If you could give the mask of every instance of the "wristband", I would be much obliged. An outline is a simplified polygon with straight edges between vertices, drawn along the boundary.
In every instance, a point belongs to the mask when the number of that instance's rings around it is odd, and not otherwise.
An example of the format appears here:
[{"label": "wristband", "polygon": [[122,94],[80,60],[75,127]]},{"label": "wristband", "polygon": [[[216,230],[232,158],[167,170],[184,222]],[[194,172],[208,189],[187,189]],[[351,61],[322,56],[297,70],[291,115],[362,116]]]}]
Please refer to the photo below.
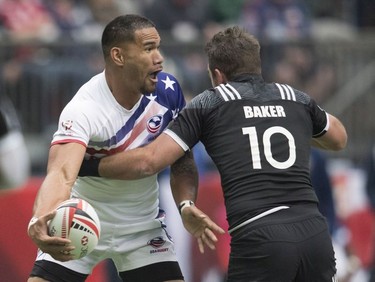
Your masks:
[{"label": "wristband", "polygon": [[87,160],[83,160],[79,171],[78,176],[82,177],[89,176],[100,177],[99,172],[99,167],[100,159],[98,158],[94,158]]},{"label": "wristband", "polygon": [[179,213],[182,214],[183,209],[187,207],[193,206],[195,205],[193,201],[189,200],[185,200],[181,202],[178,207]]},{"label": "wristband", "polygon": [[28,229],[28,232],[31,226],[32,225],[36,223],[38,219],[38,217],[32,217],[28,225],[27,231]]}]

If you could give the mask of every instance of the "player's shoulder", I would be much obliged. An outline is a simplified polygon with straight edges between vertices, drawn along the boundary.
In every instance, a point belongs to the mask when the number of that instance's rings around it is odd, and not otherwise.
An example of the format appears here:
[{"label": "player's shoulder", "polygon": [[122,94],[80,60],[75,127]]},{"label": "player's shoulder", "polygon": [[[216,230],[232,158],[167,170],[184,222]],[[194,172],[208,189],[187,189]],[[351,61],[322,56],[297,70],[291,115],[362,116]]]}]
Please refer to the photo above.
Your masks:
[{"label": "player's shoulder", "polygon": [[158,80],[155,91],[157,95],[163,94],[167,95],[168,94],[173,94],[173,93],[177,94],[182,95],[182,89],[179,82],[175,76],[169,73],[165,72],[159,72],[157,76]]},{"label": "player's shoulder", "polygon": [[199,108],[210,109],[217,107],[221,102],[222,104],[224,100],[221,97],[221,96],[217,94],[215,88],[209,88],[197,95],[191,100],[190,107]]},{"label": "player's shoulder", "polygon": [[100,112],[103,107],[105,103],[100,99],[101,95],[99,93],[100,86],[97,82],[97,78],[90,80],[81,86],[80,88],[72,98],[65,106],[63,109],[62,114],[67,114],[77,116],[89,116],[93,119]]},{"label": "player's shoulder", "polygon": [[311,98],[309,95],[302,91],[293,87],[288,84],[284,83],[272,82],[274,83],[268,83],[269,86],[272,91],[273,95],[284,101],[291,101],[304,104],[308,104],[310,102]]}]

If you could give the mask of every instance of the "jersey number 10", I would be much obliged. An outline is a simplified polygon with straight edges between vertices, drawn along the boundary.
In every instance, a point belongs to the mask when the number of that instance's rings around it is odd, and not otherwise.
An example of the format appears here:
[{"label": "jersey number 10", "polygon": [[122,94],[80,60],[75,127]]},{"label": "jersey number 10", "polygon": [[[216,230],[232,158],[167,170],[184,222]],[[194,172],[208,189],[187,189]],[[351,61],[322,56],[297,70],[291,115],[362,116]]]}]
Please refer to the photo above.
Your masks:
[{"label": "jersey number 10", "polygon": [[[296,150],[295,141],[293,136],[288,130],[283,127],[278,126],[274,126],[269,128],[264,132],[262,140],[264,149],[264,155],[268,163],[272,166],[277,169],[286,169],[290,167],[295,163],[296,159]],[[274,159],[271,149],[271,138],[273,134],[282,134],[286,137],[288,141],[289,151],[289,158],[286,160],[281,162]],[[253,165],[253,169],[262,169],[260,153],[257,131],[255,127],[244,127],[242,129],[243,135],[248,135],[250,144],[251,156]]]}]

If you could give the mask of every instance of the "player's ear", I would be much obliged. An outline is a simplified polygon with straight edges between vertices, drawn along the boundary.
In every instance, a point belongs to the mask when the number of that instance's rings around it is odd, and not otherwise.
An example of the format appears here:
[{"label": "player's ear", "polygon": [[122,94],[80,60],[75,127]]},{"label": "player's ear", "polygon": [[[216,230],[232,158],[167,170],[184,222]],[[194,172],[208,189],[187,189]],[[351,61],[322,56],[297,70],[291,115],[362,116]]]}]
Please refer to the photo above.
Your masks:
[{"label": "player's ear", "polygon": [[111,56],[111,57],[113,61],[116,65],[120,66],[124,65],[124,55],[123,57],[121,48],[115,47],[113,47],[110,52]]},{"label": "player's ear", "polygon": [[215,70],[214,68],[214,76],[216,81],[218,85],[224,83],[228,82],[227,81],[226,75],[220,70],[216,68]]}]

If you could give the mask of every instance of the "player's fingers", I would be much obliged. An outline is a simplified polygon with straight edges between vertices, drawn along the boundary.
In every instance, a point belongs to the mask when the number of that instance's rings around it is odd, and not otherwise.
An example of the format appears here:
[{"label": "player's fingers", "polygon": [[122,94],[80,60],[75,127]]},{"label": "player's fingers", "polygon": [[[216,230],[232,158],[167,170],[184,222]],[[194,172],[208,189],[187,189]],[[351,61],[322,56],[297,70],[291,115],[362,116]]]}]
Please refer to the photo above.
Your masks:
[{"label": "player's fingers", "polygon": [[71,244],[71,240],[65,238],[57,237],[49,237],[48,241],[46,242],[51,245],[64,246],[69,246],[73,247],[73,246],[69,244]]},{"label": "player's fingers", "polygon": [[[206,230],[202,233],[201,238],[205,245],[207,245],[210,249],[214,250],[215,248],[215,244],[207,234],[210,232],[212,235],[213,233],[207,228],[204,229]],[[215,235],[214,237],[216,238]]]},{"label": "player's fingers", "polygon": [[43,235],[38,239],[37,240],[38,245],[41,246],[54,248],[53,247],[59,248],[69,246],[73,246],[69,244],[71,244],[71,240],[65,238],[57,237],[51,237],[47,235]]},{"label": "player's fingers", "polygon": [[70,252],[74,250],[75,248],[76,247],[70,244],[53,244],[45,243],[44,241],[44,243],[40,245],[40,249],[44,252],[49,253],[55,253]]},{"label": "player's fingers", "polygon": [[45,215],[38,218],[38,221],[45,223],[45,224],[55,216],[56,212],[55,210]]},{"label": "player's fingers", "polygon": [[199,238],[201,237],[197,238],[198,245],[200,253],[203,254],[204,252],[204,244],[201,238]]},{"label": "player's fingers", "polygon": [[205,223],[208,228],[220,234],[224,234],[225,232],[224,230],[213,221],[207,216],[205,214],[201,214],[200,216],[201,218]]},{"label": "player's fingers", "polygon": [[216,236],[211,230],[210,228],[206,228],[205,230],[205,234],[208,239],[209,240],[213,242],[217,242],[218,240]]},{"label": "player's fingers", "polygon": [[225,234],[224,228],[223,230],[220,226],[219,226],[213,222],[212,222],[209,227],[210,229],[211,230],[219,234]]}]

